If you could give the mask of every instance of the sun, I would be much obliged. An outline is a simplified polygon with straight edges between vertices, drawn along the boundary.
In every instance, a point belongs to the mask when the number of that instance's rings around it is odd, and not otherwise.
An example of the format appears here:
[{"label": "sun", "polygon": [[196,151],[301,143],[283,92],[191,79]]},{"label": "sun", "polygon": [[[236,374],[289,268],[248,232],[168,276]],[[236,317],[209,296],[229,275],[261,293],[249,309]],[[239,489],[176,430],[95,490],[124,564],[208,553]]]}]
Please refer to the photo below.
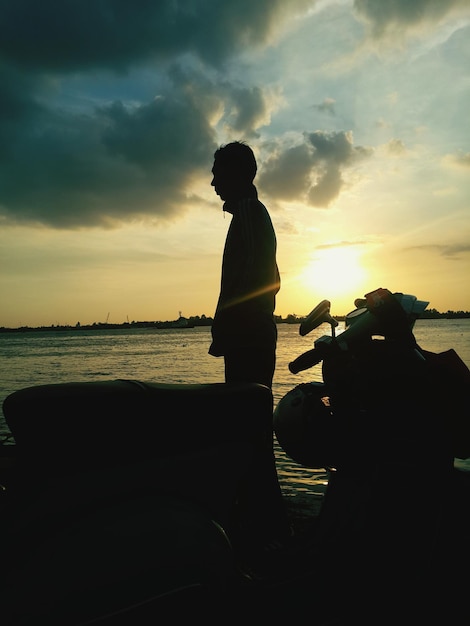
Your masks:
[{"label": "sun", "polygon": [[300,283],[304,289],[319,298],[340,300],[352,304],[356,297],[362,297],[367,279],[367,272],[361,264],[360,251],[355,246],[343,247],[327,247],[316,251],[315,255],[302,272],[300,276]]}]

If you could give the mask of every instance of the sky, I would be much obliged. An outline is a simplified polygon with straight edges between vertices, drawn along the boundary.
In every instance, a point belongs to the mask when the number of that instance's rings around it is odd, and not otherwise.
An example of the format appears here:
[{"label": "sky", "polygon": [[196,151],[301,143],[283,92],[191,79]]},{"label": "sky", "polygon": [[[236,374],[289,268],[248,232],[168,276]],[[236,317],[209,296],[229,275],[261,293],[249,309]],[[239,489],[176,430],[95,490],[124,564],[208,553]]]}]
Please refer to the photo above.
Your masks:
[{"label": "sky", "polygon": [[210,184],[214,150],[235,139],[251,144],[258,161],[258,195],[270,212],[277,236],[281,289],[277,298],[276,315],[307,315],[320,300],[329,299],[333,316],[353,311],[355,299],[379,287],[416,296],[439,311],[470,311],[470,3],[466,0],[211,0],[0,0],[0,326],[8,327],[161,321],[215,313],[223,247],[230,219]]}]

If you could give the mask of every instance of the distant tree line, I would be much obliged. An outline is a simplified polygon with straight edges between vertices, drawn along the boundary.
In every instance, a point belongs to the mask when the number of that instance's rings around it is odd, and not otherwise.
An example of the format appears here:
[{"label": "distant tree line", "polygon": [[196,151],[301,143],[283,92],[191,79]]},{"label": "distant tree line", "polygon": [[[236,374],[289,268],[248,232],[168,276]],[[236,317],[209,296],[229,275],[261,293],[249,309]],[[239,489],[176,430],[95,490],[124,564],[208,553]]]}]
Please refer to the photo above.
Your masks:
[{"label": "distant tree line", "polygon": [[470,317],[470,312],[466,311],[452,311],[450,310],[445,313],[441,313],[435,309],[430,309],[425,311],[420,315],[420,319],[437,319],[441,318],[446,319],[461,319]]},{"label": "distant tree line", "polygon": [[[433,308],[430,308],[421,313],[419,319],[461,319],[470,318],[470,311],[455,311],[449,310],[444,313],[440,312]],[[290,314],[285,318],[276,315],[276,323],[291,323],[293,324],[300,323],[305,319],[305,316],[298,316],[294,314]],[[333,315],[334,318],[339,321],[344,321],[347,316],[341,315]]]},{"label": "distant tree line", "polygon": [[[0,332],[14,332],[45,331],[96,330],[148,328],[159,329],[179,328],[183,329],[204,326],[211,326],[213,322],[213,318],[203,315],[186,318],[181,316],[176,320],[166,321],[136,321],[120,323],[97,322],[87,325],[77,322],[74,326],[70,325],[57,325],[34,327],[25,326],[14,328],[0,327]],[[470,318],[470,311],[455,311],[449,310],[444,313],[432,308],[424,311],[420,316],[420,319],[463,319]],[[276,323],[299,324],[305,320],[306,316],[298,316],[295,314],[290,314],[285,317],[279,316],[275,316]],[[344,321],[346,316],[334,316],[337,321]]]}]

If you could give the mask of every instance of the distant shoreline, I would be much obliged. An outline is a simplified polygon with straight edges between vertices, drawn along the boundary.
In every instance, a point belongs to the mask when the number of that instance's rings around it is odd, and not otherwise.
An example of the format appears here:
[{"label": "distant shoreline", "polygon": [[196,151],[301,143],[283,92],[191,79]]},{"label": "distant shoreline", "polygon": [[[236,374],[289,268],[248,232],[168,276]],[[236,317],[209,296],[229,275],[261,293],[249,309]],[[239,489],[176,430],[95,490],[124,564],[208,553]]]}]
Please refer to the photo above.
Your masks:
[{"label": "distant shoreline", "polygon": [[[147,328],[160,329],[188,329],[200,326],[209,327],[213,324],[213,318],[204,316],[196,316],[187,318],[180,317],[178,320],[166,321],[144,321],[117,323],[107,323],[95,322],[92,324],[83,325],[78,322],[76,325],[57,325],[33,327],[25,326],[14,328],[4,327],[0,327],[0,333],[21,332],[54,331],[78,331],[124,329],[143,329]],[[465,319],[470,318],[470,311],[448,311],[444,313],[439,312],[434,309],[424,312],[418,319]],[[288,315],[285,319],[280,316],[275,316],[275,320],[277,324],[300,324],[307,316],[302,317],[293,315]],[[340,316],[334,316],[337,321],[344,321],[346,316],[342,315]]]}]

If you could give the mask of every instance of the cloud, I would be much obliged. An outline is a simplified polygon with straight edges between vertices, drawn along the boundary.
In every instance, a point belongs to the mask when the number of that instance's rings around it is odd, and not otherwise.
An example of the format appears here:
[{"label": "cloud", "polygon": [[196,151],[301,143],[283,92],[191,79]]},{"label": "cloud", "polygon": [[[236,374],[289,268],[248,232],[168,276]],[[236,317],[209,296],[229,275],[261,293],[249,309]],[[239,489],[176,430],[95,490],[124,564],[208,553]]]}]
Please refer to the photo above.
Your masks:
[{"label": "cloud", "polygon": [[280,200],[291,200],[302,198],[306,193],[310,185],[311,155],[307,145],[304,143],[284,149],[281,148],[274,152],[263,165],[263,167],[258,176],[258,184],[267,194]]},{"label": "cloud", "polygon": [[[282,0],[236,1],[201,0],[188,3],[146,0],[107,0],[79,2],[20,0],[2,3],[0,71],[0,217],[4,223],[37,223],[59,228],[109,226],[146,217],[162,223],[179,217],[190,207],[191,183],[209,169],[217,138],[217,123],[221,123],[228,134],[257,137],[257,128],[269,122],[277,94],[256,85],[231,84],[223,67],[235,54],[267,44],[286,21],[315,4],[313,0],[293,0],[287,4]],[[130,72],[145,68],[156,89],[152,98],[136,98],[128,93]],[[104,85],[112,82],[114,91],[107,95]],[[93,93],[86,81],[93,77]],[[97,84],[98,71],[104,84]],[[87,91],[71,93],[80,87]]]},{"label": "cloud", "polygon": [[224,0],[194,0],[187,2],[136,0],[132,3],[125,0],[76,1],[52,0],[41,2],[34,0],[15,0],[15,2],[2,1],[2,19],[0,23],[0,39],[2,43],[2,59],[21,67],[42,71],[62,72],[95,70],[99,68],[123,71],[144,60],[164,61],[185,53],[194,54],[210,65],[218,66],[236,52],[247,47],[261,46],[269,41],[280,24],[312,6],[315,2],[304,0],[290,0],[289,4],[281,0]]},{"label": "cloud", "polygon": [[322,244],[318,244],[314,247],[319,250],[322,249],[339,248],[343,248],[360,246],[369,245],[371,241],[365,240],[352,241],[342,240],[344,241],[339,241]]},{"label": "cloud", "polygon": [[326,98],[319,104],[314,104],[312,107],[320,112],[324,112],[334,116],[336,113],[335,109],[335,105],[336,101],[334,99],[330,98]]},{"label": "cloud", "polygon": [[416,0],[387,0],[387,2],[378,2],[374,0],[354,0],[354,5],[357,15],[363,19],[369,27],[370,33],[373,37],[379,39],[390,35],[396,36],[430,24],[436,24],[444,18],[461,13],[468,12],[468,0],[462,0]]},{"label": "cloud", "polygon": [[[267,50],[290,21],[307,12],[314,21],[312,9],[323,6],[315,0],[196,0],[189,2],[142,0],[63,1],[2,0],[0,64],[0,219],[3,223],[42,224],[57,228],[109,227],[144,218],[161,225],[182,217],[193,205],[197,180],[209,175],[212,157],[220,137],[258,140],[264,126],[279,139],[261,164],[258,185],[275,200],[304,201],[315,207],[328,207],[342,191],[349,167],[372,154],[371,149],[353,145],[352,134],[340,127],[362,130],[353,118],[342,124],[335,112],[336,100],[329,97],[312,106],[318,112],[329,115],[335,132],[306,132],[294,145],[285,143],[288,129],[298,134],[309,125],[281,126],[280,115],[271,122],[285,97],[285,110],[292,106],[293,93],[281,94],[277,69],[265,83],[259,82],[259,73],[239,71],[252,51]],[[420,23],[420,19],[437,19],[447,11],[461,9],[467,3],[431,1],[375,3],[357,0],[354,7],[377,34],[395,25]],[[334,93],[329,83],[318,93]],[[315,97],[308,93],[307,108]],[[421,6],[421,14],[409,6]]]},{"label": "cloud", "polygon": [[269,124],[271,117],[271,110],[276,100],[275,94],[271,94],[257,86],[249,87],[235,87],[229,88],[228,99],[229,115],[227,120],[227,124],[231,129],[230,133],[238,135],[257,136],[254,130],[262,126]]},{"label": "cloud", "polygon": [[270,195],[279,199],[292,200],[306,200],[311,206],[326,208],[337,198],[343,185],[343,172],[349,167],[360,160],[367,158],[373,153],[372,149],[353,145],[353,134],[349,131],[328,132],[320,131],[304,133],[303,143],[275,152],[265,164],[259,178],[260,187]]},{"label": "cloud", "polygon": [[443,163],[455,167],[463,169],[470,169],[470,152],[465,153],[462,151],[457,152],[459,153],[445,155],[443,158]]},{"label": "cloud", "polygon": [[[7,139],[2,144],[0,179],[0,204],[9,220],[38,222],[57,227],[108,225],[123,219],[132,219],[146,214],[163,219],[169,219],[183,210],[187,200],[185,193],[191,177],[204,168],[208,169],[210,158],[216,146],[214,131],[209,122],[212,105],[207,100],[197,103],[185,89],[187,83],[176,85],[164,95],[147,104],[128,106],[118,101],[89,112],[79,112],[56,109],[36,103],[32,98],[23,100],[22,105],[11,116],[3,115],[0,122],[0,136]],[[10,94],[11,109],[15,103],[15,94]]]},{"label": "cloud", "polygon": [[407,248],[407,250],[417,250],[426,251],[428,250],[435,251],[444,257],[456,260],[459,260],[463,257],[461,256],[470,253],[470,244],[466,243],[456,243],[444,245],[442,244],[430,244],[418,246],[412,246]]},{"label": "cloud", "polygon": [[388,153],[394,156],[399,156],[406,153],[406,147],[403,141],[399,139],[393,138],[385,146]]},{"label": "cloud", "polygon": [[175,65],[168,69],[166,90],[147,103],[128,103],[119,100],[84,111],[68,110],[40,104],[31,97],[20,98],[16,91],[4,87],[3,114],[0,118],[0,136],[4,138],[0,150],[0,211],[9,221],[41,223],[60,228],[75,228],[85,226],[112,226],[124,221],[148,217],[164,222],[181,216],[191,205],[191,185],[193,180],[207,173],[208,179],[216,144],[216,120],[221,118],[228,134],[246,137],[256,136],[257,127],[269,122],[272,109],[276,106],[276,95],[259,87],[246,88],[223,81],[217,82],[195,70]]}]

